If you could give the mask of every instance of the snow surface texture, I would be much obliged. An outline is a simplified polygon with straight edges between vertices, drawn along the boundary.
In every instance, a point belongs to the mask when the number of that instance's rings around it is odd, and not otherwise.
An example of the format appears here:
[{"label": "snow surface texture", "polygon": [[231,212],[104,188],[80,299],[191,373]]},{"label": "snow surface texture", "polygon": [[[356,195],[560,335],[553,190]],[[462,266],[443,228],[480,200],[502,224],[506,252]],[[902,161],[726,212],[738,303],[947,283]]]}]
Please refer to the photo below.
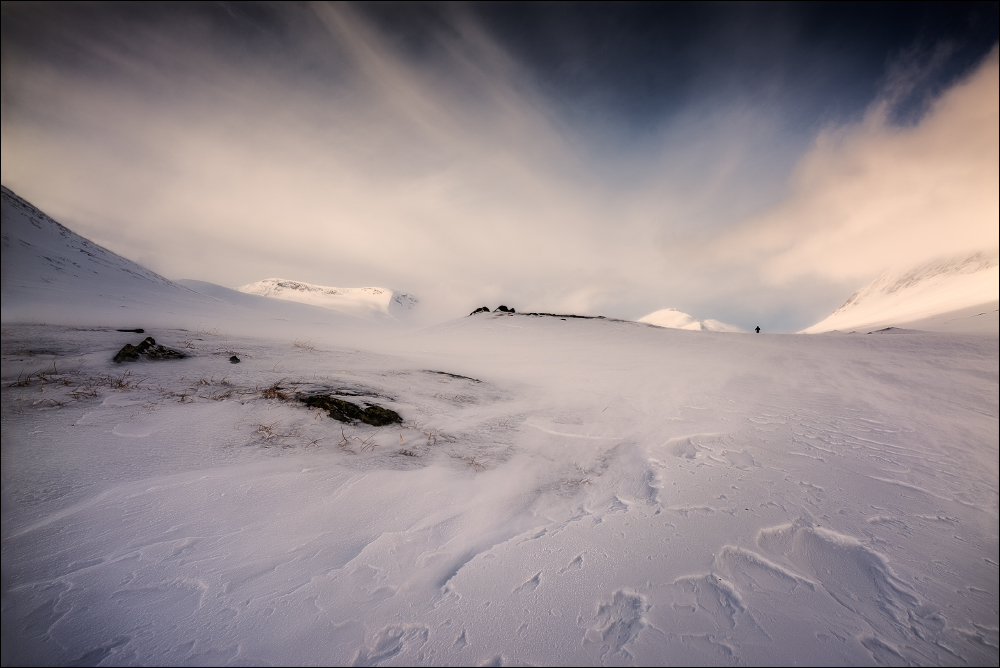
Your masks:
[{"label": "snow surface texture", "polygon": [[320,306],[362,317],[401,317],[409,314],[419,301],[411,295],[384,288],[373,287],[351,288],[341,288],[322,286],[279,278],[270,278],[236,288],[240,292]]},{"label": "snow surface texture", "polygon": [[[995,664],[998,659],[998,335],[886,331],[870,335],[733,335],[657,328],[638,323],[494,313],[380,338],[362,348],[344,344],[352,329],[309,321],[317,309],[289,303],[284,333],[236,316],[276,301],[231,291],[250,302],[218,300],[233,317],[208,331],[152,326],[142,335],[115,331],[122,319],[83,328],[4,321],[2,344],[2,659],[9,664],[641,665],[654,664]],[[394,409],[405,422],[386,429],[341,424],[295,399],[318,391]],[[147,335],[190,356],[181,360],[114,365],[115,351]],[[137,327],[150,312],[128,307],[121,317]],[[85,305],[100,312],[106,299],[95,287]],[[151,286],[141,304],[168,298]],[[292,337],[305,326],[317,335],[309,341]]]},{"label": "snow surface texture", "polygon": [[637,321],[665,328],[690,330],[695,331],[728,332],[733,333],[745,331],[739,327],[711,319],[707,319],[703,321],[697,321],[690,315],[671,308],[658,310],[641,318]]},{"label": "snow surface texture", "polygon": [[935,261],[902,271],[890,270],[851,296],[846,303],[824,320],[806,329],[802,333],[815,333],[832,331],[871,330],[892,326],[943,332],[999,332],[1000,327],[1000,276],[996,252]]}]

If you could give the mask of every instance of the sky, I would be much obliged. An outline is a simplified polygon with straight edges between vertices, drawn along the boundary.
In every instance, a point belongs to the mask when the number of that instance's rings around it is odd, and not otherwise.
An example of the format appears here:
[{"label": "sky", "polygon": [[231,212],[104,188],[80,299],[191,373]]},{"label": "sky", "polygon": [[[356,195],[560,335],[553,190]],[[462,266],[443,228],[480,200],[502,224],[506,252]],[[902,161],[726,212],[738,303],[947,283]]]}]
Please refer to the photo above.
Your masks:
[{"label": "sky", "polygon": [[998,3],[538,4],[3,3],[2,8],[2,183],[76,232],[171,279],[197,279],[234,287],[273,276],[337,287],[382,286],[414,294],[425,320],[452,319],[483,305],[636,319],[662,307],[769,331],[795,331],[821,320],[882,271],[942,257],[998,248],[1000,87]]}]

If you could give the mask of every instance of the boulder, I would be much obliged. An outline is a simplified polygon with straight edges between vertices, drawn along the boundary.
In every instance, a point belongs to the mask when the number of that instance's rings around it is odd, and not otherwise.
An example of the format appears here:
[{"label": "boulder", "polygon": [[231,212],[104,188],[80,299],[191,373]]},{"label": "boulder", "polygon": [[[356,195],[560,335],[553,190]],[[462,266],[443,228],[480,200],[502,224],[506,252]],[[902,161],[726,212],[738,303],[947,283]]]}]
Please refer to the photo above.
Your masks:
[{"label": "boulder", "polygon": [[489,313],[490,309],[489,308],[484,306],[476,309],[473,312],[469,314],[472,315],[483,312]]},{"label": "boulder", "polygon": [[119,363],[137,361],[141,358],[152,360],[179,359],[187,357],[180,351],[168,348],[162,345],[158,345],[152,337],[146,337],[143,341],[136,345],[126,344],[116,355],[112,361]]},{"label": "boulder", "polygon": [[363,409],[355,404],[327,395],[315,395],[302,399],[306,405],[326,410],[331,418],[350,424],[360,422],[374,426],[383,426],[402,422],[402,418],[394,411],[375,405],[369,405]]}]

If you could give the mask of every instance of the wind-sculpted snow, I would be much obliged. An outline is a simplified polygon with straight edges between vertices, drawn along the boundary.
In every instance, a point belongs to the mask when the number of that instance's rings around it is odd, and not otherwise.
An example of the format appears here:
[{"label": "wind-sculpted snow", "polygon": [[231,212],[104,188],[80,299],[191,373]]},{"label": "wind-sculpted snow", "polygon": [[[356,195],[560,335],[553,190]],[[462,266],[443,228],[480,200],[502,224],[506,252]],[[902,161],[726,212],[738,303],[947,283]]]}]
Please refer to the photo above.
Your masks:
[{"label": "wind-sculpted snow", "polygon": [[[380,344],[380,351],[339,346],[335,334],[309,342],[148,328],[145,333],[189,357],[117,367],[110,358],[136,334],[99,328],[6,325],[2,336],[4,663],[465,665],[556,664],[584,665],[841,663],[862,664],[993,664],[997,656],[998,362],[996,335],[912,334],[900,337],[763,337],[660,329],[626,322],[498,314],[456,321]],[[317,393],[392,408],[403,421],[383,428],[341,423],[298,400]]]}]

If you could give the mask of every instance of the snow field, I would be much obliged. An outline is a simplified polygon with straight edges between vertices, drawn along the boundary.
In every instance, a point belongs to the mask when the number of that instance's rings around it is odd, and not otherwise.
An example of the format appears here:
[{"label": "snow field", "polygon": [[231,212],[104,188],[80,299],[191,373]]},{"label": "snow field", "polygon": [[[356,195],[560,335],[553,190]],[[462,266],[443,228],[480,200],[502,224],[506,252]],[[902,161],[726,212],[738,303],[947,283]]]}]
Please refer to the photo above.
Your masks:
[{"label": "snow field", "polygon": [[[492,314],[470,317],[382,342],[370,350],[343,347],[335,334],[308,340],[219,333],[165,330],[144,333],[193,355],[186,360],[113,365],[109,359],[136,334],[46,326],[3,327],[3,662],[118,664],[585,664],[714,663],[991,664],[997,661],[998,361],[996,336],[894,332],[870,335],[760,336],[667,330],[633,323]],[[295,392],[337,391],[398,410],[405,423],[383,429],[342,425],[292,399]]]}]

